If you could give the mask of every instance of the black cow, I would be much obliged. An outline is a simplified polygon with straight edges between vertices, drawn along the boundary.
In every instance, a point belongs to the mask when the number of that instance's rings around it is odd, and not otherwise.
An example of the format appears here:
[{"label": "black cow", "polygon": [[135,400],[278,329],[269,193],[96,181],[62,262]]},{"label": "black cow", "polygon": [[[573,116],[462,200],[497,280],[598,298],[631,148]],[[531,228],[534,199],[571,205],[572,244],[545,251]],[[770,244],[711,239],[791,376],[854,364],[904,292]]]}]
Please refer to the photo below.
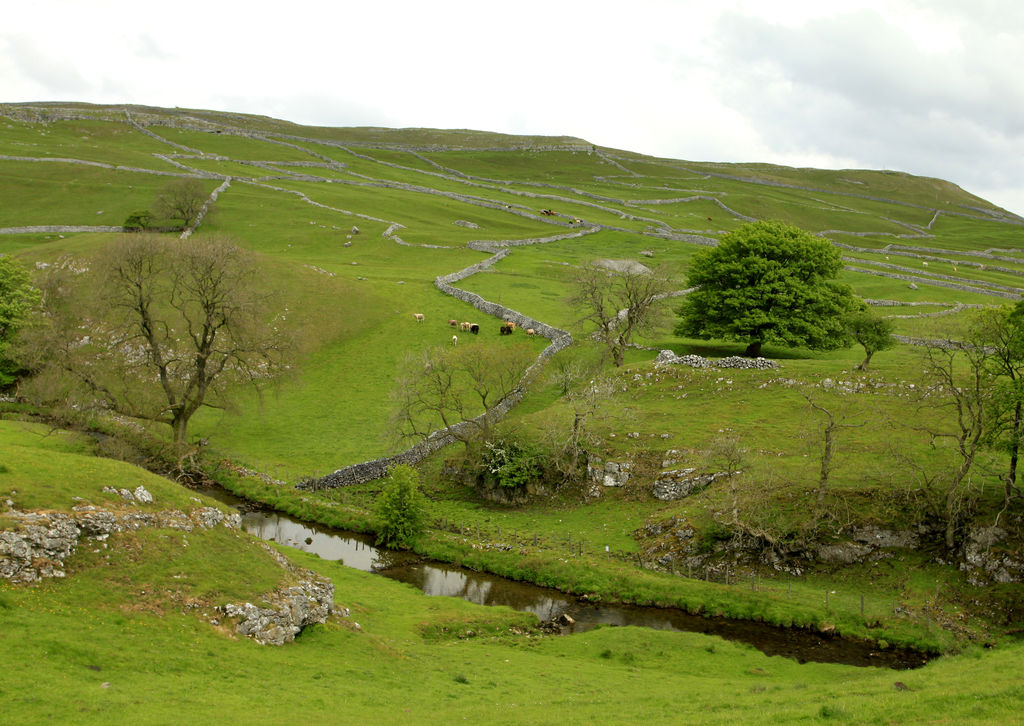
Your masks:
[{"label": "black cow", "polygon": [[480,326],[477,324],[472,324],[470,327],[470,332],[475,335],[479,334]]},{"label": "black cow", "polygon": [[513,331],[512,327],[507,324],[502,324],[500,328],[500,335],[511,335]]}]

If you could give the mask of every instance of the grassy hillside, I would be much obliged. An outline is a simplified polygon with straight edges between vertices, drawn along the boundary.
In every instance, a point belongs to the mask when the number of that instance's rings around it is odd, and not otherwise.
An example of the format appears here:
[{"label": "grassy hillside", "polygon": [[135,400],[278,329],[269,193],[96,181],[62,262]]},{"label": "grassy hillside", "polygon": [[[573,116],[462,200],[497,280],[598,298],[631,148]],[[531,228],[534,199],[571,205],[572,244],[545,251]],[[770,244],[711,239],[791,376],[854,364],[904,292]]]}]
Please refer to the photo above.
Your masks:
[{"label": "grassy hillside", "polygon": [[[570,425],[572,414],[552,373],[600,357],[569,303],[573,267],[596,258],[635,260],[668,268],[682,290],[693,254],[750,219],[782,219],[832,240],[844,257],[842,280],[894,322],[901,336],[954,338],[974,307],[1013,303],[1024,289],[1024,221],[948,182],[883,171],[835,171],[659,159],[567,138],[516,137],[469,131],[311,128],[263,117],[194,110],[54,104],[0,104],[0,194],[0,251],[39,268],[68,256],[85,261],[120,234],[115,229],[134,211],[146,208],[173,174],[197,177],[209,192],[229,180],[196,234],[227,236],[260,255],[266,286],[282,293],[300,340],[297,370],[261,395],[239,389],[234,408],[199,413],[189,431],[211,461],[230,460],[286,483],[235,482],[246,494],[330,524],[370,530],[377,482],[325,493],[296,494],[290,484],[396,451],[389,396],[408,355],[450,343],[449,319],[481,323],[481,335],[460,334],[459,346],[504,346],[497,320],[435,289],[433,279],[488,259],[487,249],[511,248],[507,257],[457,286],[574,334],[577,344],[557,355],[504,424],[504,434],[530,440]],[[670,636],[613,631],[544,643],[503,636],[490,643],[425,640],[412,621],[451,618],[506,626],[520,617],[431,603],[362,576],[309,562],[358,594],[367,622],[382,622],[372,641],[336,624],[303,637],[304,655],[273,656],[231,641],[231,668],[261,670],[251,658],[325,664],[315,682],[295,676],[293,694],[314,694],[305,712],[315,713],[334,672],[348,672],[356,721],[382,717],[412,680],[423,703],[476,721],[492,703],[520,703],[508,722],[605,718],[615,708],[663,721],[699,703],[709,724],[775,711],[778,718],[925,721],[954,714],[974,722],[997,721],[1017,693],[1003,673],[1019,649],[1008,633],[1020,626],[1020,585],[975,587],[926,547],[869,564],[812,568],[796,577],[764,566],[737,565],[732,577],[765,576],[766,584],[752,593],[735,582],[709,583],[656,562],[670,547],[651,525],[686,522],[710,549],[718,536],[714,514],[731,506],[724,486],[674,503],[655,500],[648,490],[669,450],[693,465],[722,468],[707,452],[724,439],[741,441],[758,523],[786,537],[798,533],[818,479],[824,419],[807,399],[835,413],[843,424],[830,484],[827,527],[837,542],[858,526],[914,527],[927,473],[949,469],[954,454],[914,429],[954,419],[916,394],[924,384],[921,350],[904,342],[874,357],[870,374],[855,372],[861,348],[825,353],[766,346],[764,354],[780,363],[778,371],[657,370],[650,364],[659,349],[717,357],[741,353],[742,344],[676,338],[670,301],[662,325],[629,353],[626,368],[611,373],[615,390],[593,420],[600,458],[637,464],[631,484],[592,496],[576,490],[520,508],[484,503],[476,491],[441,476],[443,459],[459,460],[456,446],[421,464],[432,526],[423,553],[584,594],[686,607],[778,622],[835,625],[845,633],[948,651],[996,643],[998,653],[942,661],[904,678],[912,692],[894,691],[892,675],[746,662],[755,655]],[[86,443],[34,444],[41,436],[6,431],[12,446],[5,479],[20,508],[67,508],[73,484],[61,472],[82,469],[88,478],[138,477],[136,470],[105,471]],[[65,601],[88,611],[104,586],[69,583],[0,591],[15,632],[31,636],[48,621],[35,619]],[[178,615],[146,622],[174,672],[185,671],[181,632],[202,652],[220,652],[224,637]],[[1020,529],[1021,512],[999,513],[1005,454],[986,449],[974,473],[978,521]],[[688,706],[660,693],[638,703],[631,688],[615,689],[607,679],[645,675],[667,679],[664,692],[698,689]],[[364,655],[386,653],[385,665],[355,669],[334,652],[339,643]],[[89,680],[72,680],[85,708],[128,708],[129,697],[98,703]],[[529,674],[555,672],[579,672],[583,697]],[[192,705],[223,699],[242,709],[246,692],[212,685]],[[206,681],[220,655],[189,671],[189,689]],[[509,660],[508,678],[476,676],[482,664]],[[703,686],[683,665],[710,652]],[[994,696],[983,704],[950,695],[971,689]],[[531,541],[525,557],[492,546]],[[378,702],[364,694],[370,681],[384,694]],[[412,711],[412,720],[430,720],[436,710]],[[102,621],[106,638],[116,633],[117,620]],[[764,670],[777,681],[746,684]],[[512,697],[535,690],[532,706]],[[653,655],[687,649],[688,659]],[[978,674],[958,682],[957,669]],[[2,690],[21,693],[21,680]]]}]

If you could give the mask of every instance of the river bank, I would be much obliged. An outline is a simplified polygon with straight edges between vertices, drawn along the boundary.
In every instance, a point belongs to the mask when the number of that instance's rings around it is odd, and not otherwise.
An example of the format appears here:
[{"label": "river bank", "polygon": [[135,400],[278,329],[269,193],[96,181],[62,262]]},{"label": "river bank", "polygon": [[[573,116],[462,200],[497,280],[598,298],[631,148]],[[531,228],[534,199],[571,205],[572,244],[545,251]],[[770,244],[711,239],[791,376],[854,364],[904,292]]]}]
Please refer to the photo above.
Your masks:
[{"label": "river bank", "polygon": [[[883,638],[896,630],[876,624],[883,637],[867,638],[839,630],[843,614],[835,611],[833,620],[813,621],[796,602],[788,613],[768,604],[778,598],[765,598],[766,592],[736,592],[737,588],[685,578],[666,578],[665,574],[647,571],[623,572],[623,563],[614,562],[617,578],[608,580],[610,562],[605,562],[601,573],[616,590],[602,589],[580,576],[595,570],[585,560],[572,563],[576,568],[558,568],[535,555],[516,564],[516,554],[506,549],[488,549],[479,543],[459,543],[434,529],[412,552],[397,552],[375,547],[367,532],[369,520],[313,502],[305,495],[278,490],[276,497],[253,498],[252,480],[244,487],[235,479],[236,491],[227,486],[228,495],[207,492],[229,503],[235,496],[242,498],[243,525],[252,534],[361,569],[411,584],[429,595],[457,596],[484,605],[503,605],[532,612],[542,621],[556,624],[564,632],[583,632],[599,625],[627,625],[712,634],[747,643],[768,654],[810,661],[896,668],[917,668],[939,652],[937,648],[923,649]],[[731,615],[745,608],[751,617]]]}]

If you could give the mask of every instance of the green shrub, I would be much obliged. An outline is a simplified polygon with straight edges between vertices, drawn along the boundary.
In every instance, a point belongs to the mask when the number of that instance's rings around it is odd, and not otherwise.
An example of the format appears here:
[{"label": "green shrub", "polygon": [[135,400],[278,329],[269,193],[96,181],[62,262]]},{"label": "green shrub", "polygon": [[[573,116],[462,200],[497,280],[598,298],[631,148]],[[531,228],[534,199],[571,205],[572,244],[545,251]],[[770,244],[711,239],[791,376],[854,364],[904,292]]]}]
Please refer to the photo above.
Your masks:
[{"label": "green shrub", "polygon": [[390,470],[389,481],[377,499],[375,512],[380,521],[376,544],[394,548],[409,548],[423,531],[425,524],[423,495],[418,488],[418,474],[410,465],[396,465]]},{"label": "green shrub", "polygon": [[529,483],[542,478],[544,472],[542,455],[531,446],[508,440],[501,440],[496,442],[487,442],[481,456],[480,465],[483,475],[494,480],[499,486],[507,488],[523,488]]},{"label": "green shrub", "polygon": [[150,228],[153,221],[153,216],[151,212],[147,210],[140,210],[132,213],[126,218],[122,226],[125,232],[141,232]]}]

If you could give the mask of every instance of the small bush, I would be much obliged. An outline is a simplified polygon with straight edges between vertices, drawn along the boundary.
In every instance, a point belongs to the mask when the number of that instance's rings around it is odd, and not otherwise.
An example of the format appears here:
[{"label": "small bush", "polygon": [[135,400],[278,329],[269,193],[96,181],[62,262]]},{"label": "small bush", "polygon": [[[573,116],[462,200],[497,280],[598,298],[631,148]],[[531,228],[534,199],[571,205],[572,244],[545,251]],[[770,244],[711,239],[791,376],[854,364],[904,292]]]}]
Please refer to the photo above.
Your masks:
[{"label": "small bush", "polygon": [[404,464],[393,467],[390,471],[388,483],[377,499],[376,513],[380,521],[376,544],[394,548],[409,548],[424,530],[424,498],[418,487],[418,474],[412,467]]},{"label": "small bush", "polygon": [[126,218],[122,226],[125,232],[142,232],[150,229],[153,222],[153,216],[151,212],[147,210],[140,210],[132,213]]}]

